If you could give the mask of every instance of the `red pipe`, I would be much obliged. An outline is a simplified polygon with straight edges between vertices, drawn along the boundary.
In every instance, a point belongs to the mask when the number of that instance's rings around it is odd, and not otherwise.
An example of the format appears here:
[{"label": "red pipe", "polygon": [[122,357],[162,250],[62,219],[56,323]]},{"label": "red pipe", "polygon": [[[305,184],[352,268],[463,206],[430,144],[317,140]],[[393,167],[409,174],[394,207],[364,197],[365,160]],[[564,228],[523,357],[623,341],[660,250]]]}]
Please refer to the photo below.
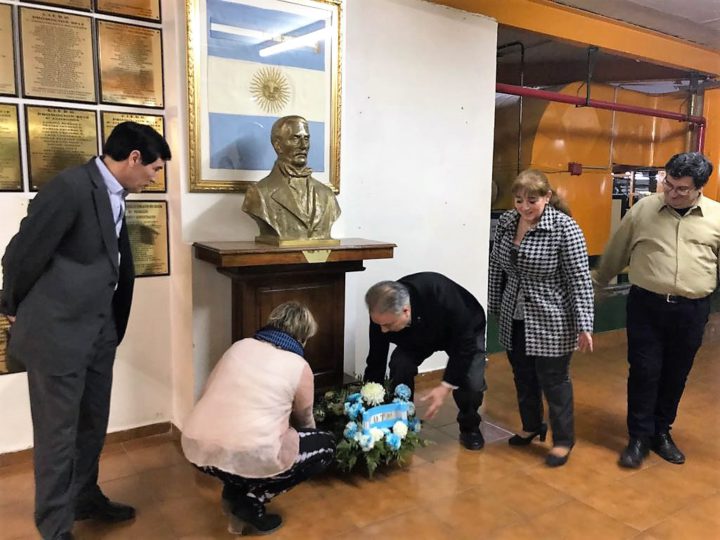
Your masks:
[{"label": "red pipe", "polygon": [[707,122],[705,117],[672,112],[593,99],[586,100],[585,98],[521,86],[497,83],[496,92],[507,94],[540,99],[595,108],[669,119],[686,122],[698,125],[697,151],[702,152],[704,148],[705,128]]}]

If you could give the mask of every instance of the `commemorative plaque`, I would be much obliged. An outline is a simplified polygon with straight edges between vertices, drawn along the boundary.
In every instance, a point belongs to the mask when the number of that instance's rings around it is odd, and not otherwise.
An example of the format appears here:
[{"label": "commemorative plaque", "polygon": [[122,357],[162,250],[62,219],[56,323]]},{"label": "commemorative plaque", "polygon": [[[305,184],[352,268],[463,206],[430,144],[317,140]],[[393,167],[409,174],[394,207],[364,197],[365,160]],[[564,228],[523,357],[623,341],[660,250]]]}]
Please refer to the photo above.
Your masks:
[{"label": "commemorative plaque", "polygon": [[91,4],[91,0],[24,0],[30,3],[36,3],[57,6],[70,9],[76,9],[86,11],[90,11],[92,7]]},{"label": "commemorative plaque", "polygon": [[0,95],[17,95],[17,88],[15,72],[15,61],[13,31],[12,6],[0,3]]},{"label": "commemorative plaque", "polygon": [[143,106],[160,108],[164,107],[163,88],[162,38],[160,30],[133,25],[98,20],[99,65],[100,75],[101,101],[104,103]]},{"label": "commemorative plaque", "polygon": [[96,0],[96,9],[98,12],[141,19],[158,22],[161,20],[160,0],[125,0],[121,1],[115,0]]},{"label": "commemorative plaque", "polygon": [[7,361],[7,357],[6,350],[7,352],[8,333],[10,325],[6,317],[0,314],[0,375],[9,373],[10,371]]},{"label": "commemorative plaque", "polygon": [[85,163],[97,153],[98,143],[95,111],[89,110],[49,107],[26,106],[26,118],[28,139],[27,147],[30,176],[30,186],[33,191],[37,191],[58,173],[67,168]]},{"label": "commemorative plaque", "polygon": [[13,104],[0,104],[0,191],[23,191],[22,182],[20,148],[17,105]]},{"label": "commemorative plaque", "polygon": [[96,99],[92,27],[91,17],[20,7],[20,38],[22,58],[23,93],[24,97],[95,103]]},{"label": "commemorative plaque", "polygon": [[[141,124],[148,125],[164,136],[164,120],[163,116],[155,115],[147,115],[141,114],[103,111],[101,114],[102,139],[104,143],[114,127],[121,122],[132,121]],[[155,182],[142,192],[166,192],[166,180],[165,167],[157,175]]]},{"label": "commemorative plaque", "polygon": [[149,201],[134,200],[126,202],[126,219],[133,257],[136,277],[169,275],[168,213],[167,212],[167,201]]}]

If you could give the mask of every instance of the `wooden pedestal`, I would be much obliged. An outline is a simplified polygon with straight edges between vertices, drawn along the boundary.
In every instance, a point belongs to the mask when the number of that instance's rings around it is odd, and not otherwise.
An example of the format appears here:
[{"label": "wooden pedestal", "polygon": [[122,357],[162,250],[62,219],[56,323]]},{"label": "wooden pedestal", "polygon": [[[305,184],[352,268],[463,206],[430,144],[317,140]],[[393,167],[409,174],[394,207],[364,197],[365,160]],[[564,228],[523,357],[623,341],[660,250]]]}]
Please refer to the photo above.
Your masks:
[{"label": "wooden pedestal", "polygon": [[248,242],[216,242],[195,244],[195,257],[215,265],[218,271],[232,279],[232,341],[251,336],[263,326],[274,306],[289,300],[296,300],[308,306],[317,320],[319,327],[318,334],[306,344],[306,357],[315,375],[317,389],[341,384],[343,379],[345,286],[345,273],[364,270],[363,259],[392,258],[395,245],[362,239],[343,239],[339,245],[316,248],[284,248]]}]

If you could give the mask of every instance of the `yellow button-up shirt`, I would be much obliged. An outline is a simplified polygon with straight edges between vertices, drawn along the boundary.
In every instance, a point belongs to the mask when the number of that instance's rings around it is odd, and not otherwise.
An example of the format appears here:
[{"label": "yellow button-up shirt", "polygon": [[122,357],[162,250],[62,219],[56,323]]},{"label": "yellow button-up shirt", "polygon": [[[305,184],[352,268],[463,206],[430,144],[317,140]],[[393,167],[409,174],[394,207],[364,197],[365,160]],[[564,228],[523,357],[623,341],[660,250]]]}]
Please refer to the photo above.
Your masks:
[{"label": "yellow button-up shirt", "polygon": [[668,294],[692,298],[702,298],[712,293],[718,285],[718,256],[720,252],[720,203],[700,195],[694,205],[682,216],[664,202],[664,194],[655,194],[641,199],[627,213],[606,248],[598,267],[593,273],[593,280],[597,286],[603,287],[624,268],[629,265],[629,279],[632,284],[659,294]]}]

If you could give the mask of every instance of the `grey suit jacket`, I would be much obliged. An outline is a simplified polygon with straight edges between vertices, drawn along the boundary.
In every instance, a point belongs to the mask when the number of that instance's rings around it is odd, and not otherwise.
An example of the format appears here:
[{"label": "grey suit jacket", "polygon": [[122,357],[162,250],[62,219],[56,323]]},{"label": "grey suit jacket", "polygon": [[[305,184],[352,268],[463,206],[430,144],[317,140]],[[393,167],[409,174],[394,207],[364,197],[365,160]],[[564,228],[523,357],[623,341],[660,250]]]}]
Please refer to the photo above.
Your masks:
[{"label": "grey suit jacket", "polygon": [[[3,293],[0,299],[0,312],[18,317],[12,328],[7,354],[26,366],[51,375],[67,374],[80,369],[87,363],[94,341],[108,317],[114,314],[119,343],[125,332],[131,304],[134,276],[132,256],[125,221],[119,240],[116,235],[108,191],[93,158],[88,164],[63,171],[46,185],[30,203],[27,216],[22,220],[19,231],[10,242],[2,259],[3,275]],[[118,265],[118,252],[122,261]]]}]

